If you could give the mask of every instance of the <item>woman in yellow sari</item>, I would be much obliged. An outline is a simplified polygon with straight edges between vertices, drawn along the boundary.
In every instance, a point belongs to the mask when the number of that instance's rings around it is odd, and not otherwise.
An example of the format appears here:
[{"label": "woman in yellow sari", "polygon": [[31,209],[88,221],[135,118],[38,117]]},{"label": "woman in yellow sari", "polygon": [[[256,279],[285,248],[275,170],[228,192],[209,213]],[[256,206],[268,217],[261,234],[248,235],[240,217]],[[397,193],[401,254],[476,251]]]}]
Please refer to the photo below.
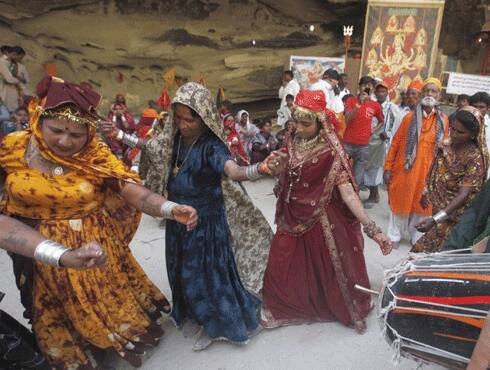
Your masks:
[{"label": "woman in yellow sari", "polygon": [[14,258],[14,268],[25,306],[28,310],[32,300],[32,324],[41,350],[52,365],[60,369],[93,369],[87,350],[113,350],[134,366],[139,367],[146,346],[155,346],[163,334],[160,324],[161,312],[170,312],[170,306],[165,297],[146,275],[133,256],[128,246],[139,223],[141,211],[156,217],[174,218],[187,225],[189,230],[197,225],[197,213],[193,208],[170,202],[140,185],[140,179],[112,155],[109,148],[97,139],[95,124],[98,118],[95,109],[101,97],[91,90],[54,78],[47,77],[38,84],[38,99],[32,104],[31,131],[17,132],[4,138],[0,146],[0,165],[5,174],[6,194],[3,212],[33,226],[45,237],[71,248],[76,248],[90,241],[98,242],[107,252],[107,267],[84,271],[61,269],[36,263],[31,277],[29,263]]}]

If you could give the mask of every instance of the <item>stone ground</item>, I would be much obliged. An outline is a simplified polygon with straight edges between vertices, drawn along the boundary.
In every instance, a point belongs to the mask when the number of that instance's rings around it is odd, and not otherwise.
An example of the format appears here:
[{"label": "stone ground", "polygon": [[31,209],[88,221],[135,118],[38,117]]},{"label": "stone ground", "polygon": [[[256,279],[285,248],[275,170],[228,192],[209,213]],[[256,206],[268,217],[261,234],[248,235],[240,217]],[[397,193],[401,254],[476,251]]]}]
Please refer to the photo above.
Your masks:
[{"label": "stone ground", "polygon": [[[164,325],[166,333],[158,347],[149,355],[141,369],[150,370],[170,369],[181,370],[214,369],[218,370],[233,369],[267,370],[272,369],[362,369],[366,370],[391,369],[405,370],[417,369],[418,363],[403,358],[396,367],[391,360],[393,353],[381,334],[374,310],[368,317],[368,331],[363,335],[358,335],[355,331],[337,323],[324,323],[287,327],[264,331],[252,339],[247,346],[240,347],[225,343],[215,343],[204,352],[192,352],[193,338],[185,338],[168,320]],[[145,216],[131,246],[136,257],[150,277],[162,290],[167,296],[171,297],[166,272],[164,256],[165,243],[163,230],[159,229],[157,220]],[[409,247],[404,243],[385,258],[370,239],[366,239],[365,254],[372,288],[378,290],[381,286],[384,270],[390,268],[407,254]],[[2,308],[22,322],[20,302],[11,271],[10,260],[2,250],[0,256],[0,267],[4,272],[0,277],[0,290],[7,293],[1,304]],[[268,179],[245,185],[255,203],[262,211],[272,225],[275,206],[275,199],[272,194],[273,181]],[[382,228],[386,230],[388,218],[386,194],[383,190],[381,203],[369,211],[371,215]],[[132,369],[124,363],[115,359],[111,364],[117,369]],[[423,369],[440,369],[440,367],[432,365],[423,365]],[[361,197],[366,197],[368,193],[361,193]]]}]

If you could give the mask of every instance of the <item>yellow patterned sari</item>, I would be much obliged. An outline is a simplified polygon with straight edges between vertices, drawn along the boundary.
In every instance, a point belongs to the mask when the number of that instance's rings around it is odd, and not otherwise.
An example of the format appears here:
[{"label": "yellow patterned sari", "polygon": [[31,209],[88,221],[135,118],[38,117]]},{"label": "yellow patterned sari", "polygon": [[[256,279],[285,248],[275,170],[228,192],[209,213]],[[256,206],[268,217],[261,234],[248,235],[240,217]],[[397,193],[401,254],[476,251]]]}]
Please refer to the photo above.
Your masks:
[{"label": "yellow patterned sari", "polygon": [[[108,147],[96,138],[94,126],[89,128],[89,141],[83,151],[71,157],[57,157],[47,146],[42,138],[38,117],[34,116],[31,122],[32,132],[17,132],[4,138],[0,146],[0,165],[6,174],[6,195],[4,213],[33,221],[42,235],[73,249],[91,241],[98,241],[107,252],[108,261],[105,267],[83,271],[56,268],[39,263],[35,264],[33,286],[33,328],[41,349],[52,365],[61,368],[75,369],[88,363],[86,347],[93,346],[103,349],[113,349],[124,357],[135,344],[142,343],[160,330],[158,323],[161,311],[169,311],[170,307],[165,297],[150,280],[132,255],[128,245],[139,225],[140,213],[126,205],[117,193],[123,182],[139,182],[137,175],[130,172],[110,151]],[[63,165],[70,172],[59,176],[45,173],[29,167],[25,158],[26,150],[29,145],[37,145],[42,156],[46,159]],[[18,282],[25,283],[25,277],[21,276]]]}]

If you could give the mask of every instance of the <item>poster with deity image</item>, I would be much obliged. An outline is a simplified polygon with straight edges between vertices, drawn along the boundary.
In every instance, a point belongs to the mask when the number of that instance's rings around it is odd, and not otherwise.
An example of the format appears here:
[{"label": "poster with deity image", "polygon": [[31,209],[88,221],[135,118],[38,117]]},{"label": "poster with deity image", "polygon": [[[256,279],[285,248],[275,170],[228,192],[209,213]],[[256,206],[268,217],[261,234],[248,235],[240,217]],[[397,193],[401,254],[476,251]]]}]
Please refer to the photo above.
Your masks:
[{"label": "poster with deity image", "polygon": [[325,71],[331,68],[337,70],[340,74],[344,69],[344,58],[332,57],[299,56],[290,56],[290,70],[293,70],[294,77],[301,87],[301,88],[305,88],[321,79]]},{"label": "poster with deity image", "polygon": [[444,6],[444,0],[427,0],[423,1],[403,0],[392,1],[384,0],[369,0],[366,16],[361,67],[360,76],[368,75],[384,81],[388,84],[392,101],[399,98],[399,91],[406,89],[410,82],[417,79],[423,80],[430,76],[433,70],[438,46],[438,42]]}]

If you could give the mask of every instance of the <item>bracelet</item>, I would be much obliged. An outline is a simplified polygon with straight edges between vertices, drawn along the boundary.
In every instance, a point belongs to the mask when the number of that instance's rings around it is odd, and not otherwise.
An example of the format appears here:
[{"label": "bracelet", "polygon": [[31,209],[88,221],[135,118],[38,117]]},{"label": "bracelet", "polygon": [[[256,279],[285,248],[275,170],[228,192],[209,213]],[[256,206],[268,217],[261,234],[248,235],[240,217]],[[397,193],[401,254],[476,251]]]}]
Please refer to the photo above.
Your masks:
[{"label": "bracelet", "polygon": [[42,262],[55,267],[60,267],[60,260],[63,254],[70,250],[62,245],[51,240],[45,240],[37,245],[34,253],[34,257],[37,261]]},{"label": "bracelet", "polygon": [[162,205],[160,210],[161,214],[164,219],[169,219],[174,220],[175,218],[173,214],[173,209],[179,205],[179,204],[166,200]]},{"label": "bracelet", "polygon": [[441,210],[436,214],[432,216],[432,217],[436,224],[439,224],[445,221],[448,217],[447,213],[443,210]]},{"label": "bracelet", "polygon": [[249,181],[255,181],[261,178],[263,176],[262,175],[259,171],[259,169],[260,163],[256,163],[258,164],[251,165],[246,168],[246,176]]},{"label": "bracelet", "polygon": [[137,145],[138,141],[138,138],[135,136],[129,134],[123,133],[122,142],[124,144],[132,148],[133,148]]},{"label": "bracelet", "polygon": [[374,221],[371,221],[363,227],[363,230],[366,235],[370,238],[373,239],[375,235],[381,233],[382,231],[376,224]]},{"label": "bracelet", "polygon": [[115,139],[118,141],[121,141],[122,140],[124,136],[124,132],[122,130],[118,130],[118,131],[117,135]]}]

